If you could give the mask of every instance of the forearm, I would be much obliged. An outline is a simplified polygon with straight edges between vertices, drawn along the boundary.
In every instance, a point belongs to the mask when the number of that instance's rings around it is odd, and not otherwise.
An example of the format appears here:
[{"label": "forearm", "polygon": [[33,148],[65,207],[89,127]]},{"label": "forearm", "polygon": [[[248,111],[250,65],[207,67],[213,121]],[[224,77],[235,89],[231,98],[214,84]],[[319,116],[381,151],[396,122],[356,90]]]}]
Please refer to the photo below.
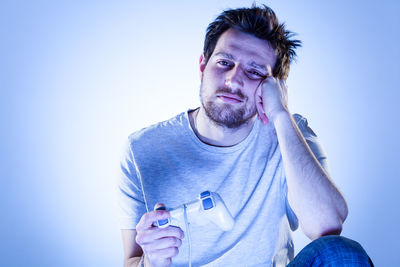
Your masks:
[{"label": "forearm", "polygon": [[305,234],[312,239],[328,233],[340,233],[342,224],[347,215],[347,206],[343,197],[319,163],[311,151],[295,122],[289,113],[285,111],[277,114],[273,117],[273,121],[276,131],[281,152],[288,186],[288,199],[291,206],[298,218],[301,226]]}]

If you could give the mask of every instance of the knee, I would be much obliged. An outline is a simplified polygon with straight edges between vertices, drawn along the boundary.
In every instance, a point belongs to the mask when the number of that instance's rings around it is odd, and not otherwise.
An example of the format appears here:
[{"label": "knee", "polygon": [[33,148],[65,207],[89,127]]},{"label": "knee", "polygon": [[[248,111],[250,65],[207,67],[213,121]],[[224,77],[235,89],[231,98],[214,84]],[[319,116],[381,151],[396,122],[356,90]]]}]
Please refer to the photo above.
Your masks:
[{"label": "knee", "polygon": [[314,248],[314,250],[317,250],[319,256],[315,260],[320,262],[324,264],[328,263],[332,264],[328,266],[342,266],[339,264],[354,264],[354,266],[370,266],[370,261],[368,255],[359,243],[353,240],[341,236],[332,235],[328,236],[324,236],[315,240],[311,244]]},{"label": "knee", "polygon": [[346,250],[357,252],[355,251],[363,250],[361,246],[358,242],[355,241],[342,236],[336,235],[327,235],[329,236],[324,236],[319,238],[315,240],[311,243],[318,247],[319,249],[328,250],[343,250],[348,251]]}]

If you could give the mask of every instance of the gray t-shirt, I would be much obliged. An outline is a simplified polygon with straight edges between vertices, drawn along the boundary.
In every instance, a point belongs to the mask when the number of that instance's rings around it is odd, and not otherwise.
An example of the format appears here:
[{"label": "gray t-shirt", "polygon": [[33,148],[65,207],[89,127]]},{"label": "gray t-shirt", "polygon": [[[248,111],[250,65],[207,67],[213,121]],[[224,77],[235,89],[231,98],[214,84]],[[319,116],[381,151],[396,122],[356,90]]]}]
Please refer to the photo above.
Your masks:
[{"label": "gray t-shirt", "polygon": [[[121,208],[120,229],[134,229],[142,216],[146,211],[142,190],[143,189],[148,203],[148,207],[151,211],[156,203],[164,203],[168,208],[173,208],[196,199],[199,193],[207,190],[216,192],[221,196],[235,221],[234,229],[225,233],[212,223],[202,226],[191,224],[190,229],[192,252],[191,261],[193,266],[285,266],[294,256],[294,249],[291,234],[298,226],[298,221],[287,200],[287,186],[280,149],[273,123],[264,125],[257,119],[248,137],[238,144],[228,147],[217,147],[208,145],[200,141],[191,128],[188,117],[189,110],[171,119],[143,129],[130,135],[121,164],[122,174],[119,180],[119,203]],[[293,117],[320,163],[326,169],[326,159],[313,131],[308,127],[306,119],[295,113]],[[173,258],[172,266],[187,266],[189,257],[188,239],[186,234],[177,256]],[[133,154],[142,177],[143,188],[137,176],[133,162]]]}]

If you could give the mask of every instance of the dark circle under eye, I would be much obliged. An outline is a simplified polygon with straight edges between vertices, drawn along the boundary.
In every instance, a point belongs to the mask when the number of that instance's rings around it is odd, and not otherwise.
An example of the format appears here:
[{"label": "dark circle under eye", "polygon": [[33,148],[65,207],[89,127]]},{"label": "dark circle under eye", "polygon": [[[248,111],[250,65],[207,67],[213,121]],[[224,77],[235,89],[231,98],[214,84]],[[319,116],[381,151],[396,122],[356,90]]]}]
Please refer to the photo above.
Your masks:
[{"label": "dark circle under eye", "polygon": [[258,72],[253,70],[249,70],[247,75],[250,79],[255,80],[265,79],[267,77],[261,73]]},{"label": "dark circle under eye", "polygon": [[261,77],[262,77],[264,76],[256,71],[250,71],[251,74],[254,75]]}]

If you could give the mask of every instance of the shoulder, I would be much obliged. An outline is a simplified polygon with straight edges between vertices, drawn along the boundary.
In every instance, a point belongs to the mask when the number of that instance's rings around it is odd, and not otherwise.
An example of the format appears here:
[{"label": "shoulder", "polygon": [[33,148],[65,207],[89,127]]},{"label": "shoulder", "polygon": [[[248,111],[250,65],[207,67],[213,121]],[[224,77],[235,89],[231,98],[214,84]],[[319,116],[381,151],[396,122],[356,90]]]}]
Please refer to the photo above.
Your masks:
[{"label": "shoulder", "polygon": [[159,122],[155,124],[146,127],[134,132],[129,135],[129,142],[135,142],[140,141],[148,139],[159,139],[160,137],[164,137],[172,135],[177,132],[181,132],[183,127],[185,127],[185,112],[183,112],[167,120]]},{"label": "shoulder", "polygon": [[306,118],[299,114],[293,114],[292,116],[300,130],[311,150],[317,159],[325,170],[328,171],[327,157],[325,151],[320,143],[318,138],[314,131],[311,128]]},{"label": "shoulder", "polygon": [[305,137],[313,136],[316,137],[316,135],[313,130],[309,127],[308,121],[306,118],[299,114],[296,113],[292,115],[292,116],[300,130],[304,136]]}]

